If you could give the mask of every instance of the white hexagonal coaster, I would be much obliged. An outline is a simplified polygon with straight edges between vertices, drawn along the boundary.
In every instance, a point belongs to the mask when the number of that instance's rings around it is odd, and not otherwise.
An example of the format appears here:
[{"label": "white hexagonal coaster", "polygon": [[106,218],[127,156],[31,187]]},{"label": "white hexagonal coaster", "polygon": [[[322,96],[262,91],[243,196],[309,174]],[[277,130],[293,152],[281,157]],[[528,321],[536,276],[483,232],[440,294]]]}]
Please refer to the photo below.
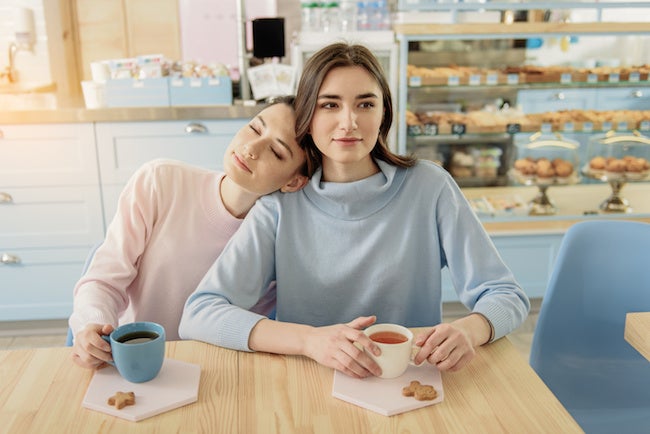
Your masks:
[{"label": "white hexagonal coaster", "polygon": [[[81,406],[132,421],[138,421],[197,401],[201,369],[199,365],[172,359],[166,358],[159,374],[153,380],[143,383],[132,383],[122,378],[115,368],[111,366],[96,371],[90,383]],[[135,405],[128,406],[118,409],[113,406],[108,405],[108,399],[118,391],[135,393]]]},{"label": "white hexagonal coaster", "polygon": [[[386,416],[390,416],[432,405],[443,401],[444,393],[441,375],[437,368],[425,362],[420,366],[410,365],[404,374],[399,377],[391,379],[384,379],[377,377],[371,377],[363,379],[355,379],[335,370],[334,376],[332,395],[337,398]],[[413,397],[402,396],[402,388],[409,386],[411,381],[418,381],[424,385],[433,385],[437,392],[437,396],[434,400],[424,401],[417,400]]]}]

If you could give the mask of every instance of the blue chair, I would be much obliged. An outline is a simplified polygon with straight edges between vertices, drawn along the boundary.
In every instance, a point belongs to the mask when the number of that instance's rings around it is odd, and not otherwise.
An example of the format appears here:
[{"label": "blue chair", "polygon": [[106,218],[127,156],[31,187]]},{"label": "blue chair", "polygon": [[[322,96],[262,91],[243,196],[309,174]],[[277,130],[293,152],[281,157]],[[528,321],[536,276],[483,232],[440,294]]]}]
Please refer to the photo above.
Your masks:
[{"label": "blue chair", "polygon": [[627,312],[650,311],[650,224],[620,220],[580,222],[570,227],[562,241],[557,258],[541,308],[531,347],[530,364],[586,433],[650,433],[650,363],[624,340],[625,317]]}]

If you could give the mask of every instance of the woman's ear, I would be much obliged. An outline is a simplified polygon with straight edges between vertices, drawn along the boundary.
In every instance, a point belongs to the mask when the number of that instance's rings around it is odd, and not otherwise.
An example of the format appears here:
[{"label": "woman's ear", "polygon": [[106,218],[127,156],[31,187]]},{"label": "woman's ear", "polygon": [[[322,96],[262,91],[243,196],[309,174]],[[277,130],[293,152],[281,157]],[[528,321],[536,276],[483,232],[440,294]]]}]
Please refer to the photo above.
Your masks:
[{"label": "woman's ear", "polygon": [[281,192],[295,192],[300,190],[306,185],[309,180],[307,176],[298,173],[286,184],[282,187],[280,189]]}]

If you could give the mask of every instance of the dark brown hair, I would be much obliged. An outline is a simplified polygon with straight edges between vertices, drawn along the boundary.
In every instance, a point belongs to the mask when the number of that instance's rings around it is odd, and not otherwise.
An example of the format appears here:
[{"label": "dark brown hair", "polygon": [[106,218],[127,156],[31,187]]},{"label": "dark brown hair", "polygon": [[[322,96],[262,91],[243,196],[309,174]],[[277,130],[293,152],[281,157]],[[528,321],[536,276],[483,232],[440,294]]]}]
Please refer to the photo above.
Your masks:
[{"label": "dark brown hair", "polygon": [[310,57],[305,64],[300,79],[294,104],[296,112],[296,137],[298,142],[306,151],[309,176],[322,164],[322,156],[315,144],[309,132],[311,122],[317,102],[319,90],[325,78],[330,71],[336,68],[357,66],[365,69],[374,77],[382,92],[384,113],[377,141],[371,153],[372,157],[400,167],[412,167],[417,160],[412,156],[404,156],[393,153],[389,150],[387,143],[388,134],[392,124],[393,116],[392,98],[389,85],[379,62],[369,49],[362,45],[342,43],[334,43],[323,48]]}]

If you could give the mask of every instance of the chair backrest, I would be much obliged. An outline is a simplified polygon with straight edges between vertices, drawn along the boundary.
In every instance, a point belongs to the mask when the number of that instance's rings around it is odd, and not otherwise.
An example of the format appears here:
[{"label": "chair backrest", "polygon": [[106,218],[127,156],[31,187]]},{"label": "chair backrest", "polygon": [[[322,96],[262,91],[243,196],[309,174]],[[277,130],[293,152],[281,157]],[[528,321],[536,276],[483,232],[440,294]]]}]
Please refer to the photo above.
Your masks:
[{"label": "chair backrest", "polygon": [[531,347],[530,364],[569,411],[573,409],[596,409],[600,407],[645,405],[650,418],[650,363],[624,340],[625,317],[627,312],[650,311],[650,224],[620,220],[598,221],[580,222],[569,228],[562,241],[540,312]]}]

